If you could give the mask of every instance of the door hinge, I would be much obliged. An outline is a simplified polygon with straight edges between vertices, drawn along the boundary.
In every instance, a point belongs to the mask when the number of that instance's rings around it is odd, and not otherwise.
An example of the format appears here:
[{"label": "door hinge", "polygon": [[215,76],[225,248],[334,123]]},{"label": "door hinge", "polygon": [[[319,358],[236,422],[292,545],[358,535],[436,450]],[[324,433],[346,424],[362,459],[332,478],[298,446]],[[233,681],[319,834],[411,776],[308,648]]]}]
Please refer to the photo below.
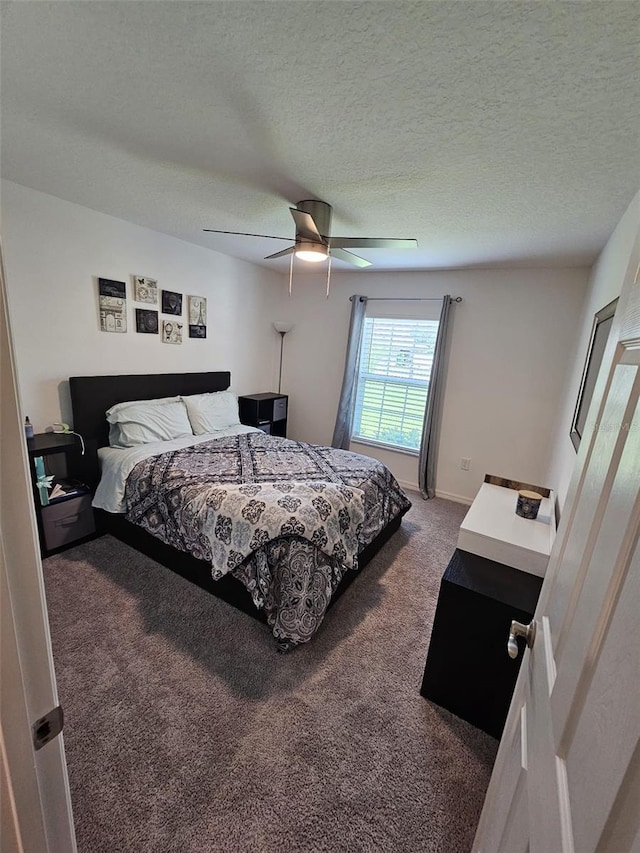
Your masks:
[{"label": "door hinge", "polygon": [[59,735],[63,728],[64,720],[63,710],[61,706],[57,706],[48,713],[34,722],[32,726],[33,740],[34,746],[36,751],[40,749],[53,739]]}]

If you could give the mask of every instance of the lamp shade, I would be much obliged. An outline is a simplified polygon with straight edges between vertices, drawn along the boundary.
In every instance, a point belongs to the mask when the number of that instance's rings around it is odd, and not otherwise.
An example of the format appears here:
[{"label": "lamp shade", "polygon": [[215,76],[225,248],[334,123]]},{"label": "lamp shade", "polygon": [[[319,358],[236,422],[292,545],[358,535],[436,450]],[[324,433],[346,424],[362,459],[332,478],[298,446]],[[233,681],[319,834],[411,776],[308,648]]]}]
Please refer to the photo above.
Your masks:
[{"label": "lamp shade", "polygon": [[273,326],[276,331],[281,334],[285,334],[291,331],[293,327],[293,323],[289,322],[279,321],[274,321]]}]

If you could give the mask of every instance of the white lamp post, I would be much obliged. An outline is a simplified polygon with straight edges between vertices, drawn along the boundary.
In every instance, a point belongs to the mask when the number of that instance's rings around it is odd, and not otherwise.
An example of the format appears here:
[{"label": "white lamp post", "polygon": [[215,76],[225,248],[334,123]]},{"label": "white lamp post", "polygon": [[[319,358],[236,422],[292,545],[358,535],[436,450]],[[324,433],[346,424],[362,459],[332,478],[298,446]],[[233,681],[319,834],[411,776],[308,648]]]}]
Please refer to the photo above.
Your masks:
[{"label": "white lamp post", "polygon": [[293,324],[289,322],[278,321],[274,321],[273,326],[280,336],[280,355],[279,370],[278,393],[281,393],[281,380],[282,374],[283,352],[283,348],[284,336],[293,329]]}]

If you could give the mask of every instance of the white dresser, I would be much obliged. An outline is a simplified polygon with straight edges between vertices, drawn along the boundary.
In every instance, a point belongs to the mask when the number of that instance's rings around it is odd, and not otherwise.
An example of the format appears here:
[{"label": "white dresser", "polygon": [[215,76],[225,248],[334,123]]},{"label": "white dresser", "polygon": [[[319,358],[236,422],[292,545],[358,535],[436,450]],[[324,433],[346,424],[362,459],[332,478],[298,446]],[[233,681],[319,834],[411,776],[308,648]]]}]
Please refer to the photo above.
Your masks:
[{"label": "white dresser", "polygon": [[[543,490],[550,494],[542,500],[537,519],[533,520],[520,517],[515,512],[518,493],[517,489],[485,482],[480,489],[461,525],[457,545],[459,549],[478,555],[516,569],[541,577],[545,574],[556,531],[555,508],[555,493],[551,490]],[[539,488],[522,483],[517,487],[535,489]]]}]

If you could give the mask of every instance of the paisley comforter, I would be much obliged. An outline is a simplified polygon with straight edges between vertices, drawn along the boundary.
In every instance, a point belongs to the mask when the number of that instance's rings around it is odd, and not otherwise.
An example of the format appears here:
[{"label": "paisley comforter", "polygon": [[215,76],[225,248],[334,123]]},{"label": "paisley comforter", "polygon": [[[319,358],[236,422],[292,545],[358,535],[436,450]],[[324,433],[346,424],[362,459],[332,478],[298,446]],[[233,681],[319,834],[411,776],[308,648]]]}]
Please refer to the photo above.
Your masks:
[{"label": "paisley comforter", "polygon": [[388,469],[376,460],[342,450],[272,437],[259,431],[220,438],[150,457],[136,464],[126,480],[126,518],[166,543],[211,563],[214,580],[229,572],[241,580],[250,593],[256,607],[264,610],[279,647],[286,649],[308,641],[321,625],[332,595],[345,572],[358,569],[358,555],[391,520],[411,507],[409,501]]}]

